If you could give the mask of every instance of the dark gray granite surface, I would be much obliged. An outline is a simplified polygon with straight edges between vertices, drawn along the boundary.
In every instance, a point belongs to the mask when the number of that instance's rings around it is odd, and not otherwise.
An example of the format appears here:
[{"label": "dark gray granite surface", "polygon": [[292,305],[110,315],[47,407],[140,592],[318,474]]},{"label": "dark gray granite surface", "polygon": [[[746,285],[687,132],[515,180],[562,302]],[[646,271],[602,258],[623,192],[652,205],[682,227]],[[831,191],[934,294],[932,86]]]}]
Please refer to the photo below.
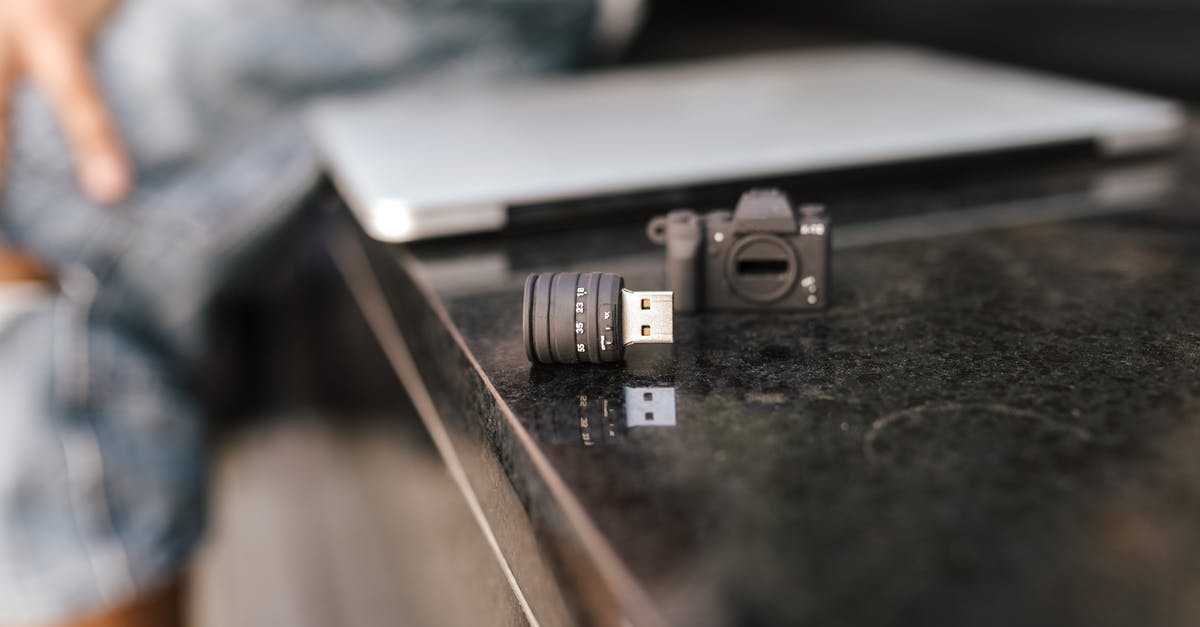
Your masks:
[{"label": "dark gray granite surface", "polygon": [[[531,514],[551,527],[573,523],[541,511],[562,508],[545,484],[561,481],[663,620],[675,625],[1200,625],[1200,200],[1189,181],[1195,170],[1186,152],[1169,160],[1010,169],[905,177],[869,188],[799,186],[794,197],[828,202],[836,225],[833,307],[819,315],[708,314],[676,318],[674,346],[631,348],[624,366],[531,366],[521,343],[521,283],[528,272],[558,270],[618,271],[635,290],[662,287],[661,251],[644,240],[641,218],[551,232],[436,243],[403,250],[401,268],[432,292],[470,355],[457,366],[476,392],[460,399],[461,421],[477,420]],[[422,337],[438,334],[427,316],[406,326],[401,326],[419,354]],[[516,460],[531,445],[550,462],[550,470]],[[699,209],[732,197],[729,190],[696,201]],[[572,564],[591,556],[586,546],[567,550]],[[643,412],[646,392],[656,395],[652,420]],[[661,403],[674,392],[674,417]]]}]

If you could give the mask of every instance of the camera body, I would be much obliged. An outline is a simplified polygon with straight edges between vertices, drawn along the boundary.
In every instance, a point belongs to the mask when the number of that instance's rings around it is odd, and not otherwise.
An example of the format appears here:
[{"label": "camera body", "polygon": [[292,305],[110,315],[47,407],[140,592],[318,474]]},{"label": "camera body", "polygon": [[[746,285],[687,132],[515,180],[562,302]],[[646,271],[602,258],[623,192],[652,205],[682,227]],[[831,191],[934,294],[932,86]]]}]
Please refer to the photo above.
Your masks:
[{"label": "camera body", "polygon": [[653,219],[646,228],[649,239],[666,247],[666,289],[674,292],[674,304],[676,312],[715,311],[818,311],[827,307],[830,288],[830,220],[821,205],[804,205],[795,210],[783,191],[775,189],[753,189],[742,194],[734,211],[720,210],[702,215],[688,209],[679,209]]}]

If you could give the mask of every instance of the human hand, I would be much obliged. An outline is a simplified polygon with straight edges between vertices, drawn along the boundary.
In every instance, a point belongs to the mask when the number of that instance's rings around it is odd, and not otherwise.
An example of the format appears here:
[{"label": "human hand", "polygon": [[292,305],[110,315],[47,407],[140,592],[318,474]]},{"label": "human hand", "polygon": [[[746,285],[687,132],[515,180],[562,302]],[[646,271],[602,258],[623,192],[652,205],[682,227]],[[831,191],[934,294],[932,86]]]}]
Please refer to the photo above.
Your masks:
[{"label": "human hand", "polygon": [[8,145],[11,101],[16,83],[25,78],[31,80],[49,101],[71,147],[79,181],[86,194],[98,203],[110,204],[119,201],[128,193],[133,177],[132,166],[90,66],[90,45],[94,33],[115,7],[117,0],[0,0],[0,177],[3,173]]}]

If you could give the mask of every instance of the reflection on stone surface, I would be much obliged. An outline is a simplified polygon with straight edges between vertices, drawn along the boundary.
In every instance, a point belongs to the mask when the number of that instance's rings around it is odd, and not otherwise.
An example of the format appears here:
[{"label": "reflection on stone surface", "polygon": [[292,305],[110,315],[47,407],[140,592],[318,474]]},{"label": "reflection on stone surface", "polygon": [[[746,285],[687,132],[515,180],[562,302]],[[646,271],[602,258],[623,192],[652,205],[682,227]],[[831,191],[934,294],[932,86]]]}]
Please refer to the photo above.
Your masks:
[{"label": "reflection on stone surface", "polygon": [[[1069,421],[1031,411],[994,403],[966,404],[951,402],[926,403],[886,415],[873,422],[863,437],[863,453],[868,462],[874,464],[900,464],[911,467],[923,464],[940,470],[977,465],[982,460],[999,455],[1029,455],[1033,446],[1082,446],[1092,439],[1090,433]],[[1006,440],[1027,442],[1027,446],[1017,447],[997,446]]]},{"label": "reflection on stone surface", "polygon": [[536,367],[530,370],[530,393],[541,400],[532,408],[529,424],[531,433],[540,441],[551,445],[614,446],[626,441],[630,430],[652,427],[674,427],[677,423],[674,387],[659,386],[616,386],[608,388],[589,385],[572,389],[555,385],[552,378],[547,379],[548,368]]},{"label": "reflection on stone surface", "polygon": [[[1183,195],[1117,212],[1069,213],[1070,221],[1039,221],[844,248],[835,254],[832,308],[820,315],[708,314],[676,318],[674,346],[631,349],[626,364],[608,367],[530,369],[520,345],[520,278],[446,291],[442,301],[486,377],[636,579],[674,624],[1037,625],[1194,625],[1200,538],[1200,474],[1193,459],[1200,405],[1200,218],[1196,202]],[[662,262],[634,223],[593,226],[575,237],[543,233],[461,245],[471,255],[490,250],[507,256],[514,277],[541,270],[620,271],[635,289],[658,289],[662,283]],[[993,201],[987,192],[938,191],[827,203],[839,224],[872,218],[840,212],[846,207],[968,207]],[[626,388],[673,387],[677,419],[673,429],[630,428]],[[554,507],[533,499],[529,508]]]}]

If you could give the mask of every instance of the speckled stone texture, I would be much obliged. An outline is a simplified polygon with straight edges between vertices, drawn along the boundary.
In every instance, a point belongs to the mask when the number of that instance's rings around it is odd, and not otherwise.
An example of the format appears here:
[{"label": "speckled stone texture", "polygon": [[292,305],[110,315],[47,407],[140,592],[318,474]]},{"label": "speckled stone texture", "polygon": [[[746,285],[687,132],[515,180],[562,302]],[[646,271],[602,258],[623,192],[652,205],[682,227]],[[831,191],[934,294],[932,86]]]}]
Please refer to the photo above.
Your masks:
[{"label": "speckled stone texture", "polygon": [[[661,252],[643,240],[640,220],[555,233],[417,247],[409,270],[431,285],[500,399],[473,398],[464,411],[486,416],[488,403],[506,403],[668,622],[679,625],[1200,625],[1200,210],[1196,196],[1186,185],[1161,197],[1137,199],[1120,211],[1094,200],[1071,200],[1077,217],[947,234],[936,216],[916,236],[861,238],[834,251],[834,306],[820,315],[709,314],[676,318],[674,346],[630,348],[625,366],[533,367],[520,344],[521,282],[527,273],[552,269],[621,272],[633,290],[662,286]],[[676,426],[629,426],[625,388],[675,388]],[[846,195],[845,212],[830,201],[834,222],[869,234],[888,198]],[[925,192],[931,206],[974,208],[994,201],[990,195],[951,186]],[[510,470],[531,511],[554,507],[527,468],[518,464]],[[495,425],[488,432],[499,450],[523,444]],[[1014,206],[1028,208],[1046,199],[1036,191]],[[897,205],[920,206],[921,191],[911,191]],[[988,182],[984,189],[1017,190],[1018,182]]]}]

